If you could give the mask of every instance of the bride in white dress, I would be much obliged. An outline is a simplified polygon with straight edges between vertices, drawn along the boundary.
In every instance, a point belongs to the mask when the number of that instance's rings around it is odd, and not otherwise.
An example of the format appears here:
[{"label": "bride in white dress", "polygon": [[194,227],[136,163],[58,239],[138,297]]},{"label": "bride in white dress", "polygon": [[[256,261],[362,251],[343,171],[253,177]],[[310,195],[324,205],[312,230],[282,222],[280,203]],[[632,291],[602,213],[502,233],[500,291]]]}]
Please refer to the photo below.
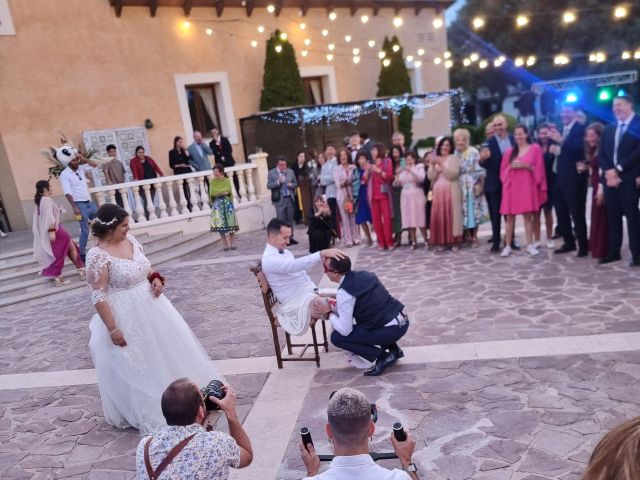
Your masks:
[{"label": "bride in white dress", "polygon": [[179,378],[188,377],[202,387],[213,379],[224,380],[193,333],[178,312],[163,294],[163,279],[156,278],[139,242],[129,232],[129,217],[125,210],[114,204],[106,204],[100,207],[91,228],[99,243],[87,253],[86,274],[92,301],[97,311],[90,321],[91,338],[89,345],[97,373],[97,378],[106,422],[119,428],[134,427],[146,434],[165,423],[160,404],[162,393],[169,384]]}]

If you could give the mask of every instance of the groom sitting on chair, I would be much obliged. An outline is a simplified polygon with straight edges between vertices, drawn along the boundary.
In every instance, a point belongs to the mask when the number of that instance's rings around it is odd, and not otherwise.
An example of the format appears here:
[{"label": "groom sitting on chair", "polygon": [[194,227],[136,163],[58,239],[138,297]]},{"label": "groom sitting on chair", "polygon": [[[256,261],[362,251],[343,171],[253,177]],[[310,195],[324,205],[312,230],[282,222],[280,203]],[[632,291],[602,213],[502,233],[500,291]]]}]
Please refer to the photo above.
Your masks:
[{"label": "groom sitting on chair", "polygon": [[337,347],[362,357],[370,362],[375,362],[372,368],[364,372],[364,376],[378,376],[388,367],[405,355],[396,342],[405,335],[409,326],[409,320],[404,310],[404,305],[391,296],[374,273],[363,271],[352,271],[350,258],[346,257],[339,259],[330,258],[324,261],[325,272],[331,281],[339,284],[336,307],[337,312],[330,315],[331,324],[334,330],[331,335],[331,341]]},{"label": "groom sitting on chair", "polygon": [[297,258],[287,249],[292,233],[291,225],[274,217],[267,226],[268,241],[262,257],[262,270],[275,296],[280,304],[277,314],[280,325],[291,335],[303,335],[311,323],[332,311],[329,299],[318,296],[318,289],[306,272],[313,267],[321,264],[323,260],[330,258],[343,258],[347,256],[339,249],[326,249],[312,254]]}]

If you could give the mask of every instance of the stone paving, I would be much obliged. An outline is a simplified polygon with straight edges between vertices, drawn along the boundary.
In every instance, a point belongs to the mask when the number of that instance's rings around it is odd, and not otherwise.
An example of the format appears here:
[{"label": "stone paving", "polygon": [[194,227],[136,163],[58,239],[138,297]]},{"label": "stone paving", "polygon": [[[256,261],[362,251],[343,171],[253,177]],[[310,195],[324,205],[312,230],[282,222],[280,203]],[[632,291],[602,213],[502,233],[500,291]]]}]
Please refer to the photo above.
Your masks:
[{"label": "stone paving", "polygon": [[[328,393],[346,384],[363,390],[379,407],[380,415],[372,449],[390,452],[389,427],[398,419],[419,439],[415,459],[427,478],[457,480],[577,480],[592,448],[604,432],[621,421],[640,414],[640,352],[397,365],[381,378],[370,379],[353,369],[317,370],[296,424],[310,426],[319,451],[330,453],[323,429]],[[413,324],[402,345],[411,346],[506,340],[640,331],[638,272],[627,267],[626,262],[602,267],[590,259],[551,255],[546,249],[537,259],[520,253],[506,259],[487,253],[484,245],[479,249],[439,253],[420,248],[414,252],[404,246],[393,253],[381,253],[372,248],[360,248],[356,268],[375,271],[392,293],[405,303]],[[133,453],[139,437],[134,430],[119,431],[104,423],[96,385],[0,390],[0,478],[54,478],[133,479]],[[255,280],[248,268],[256,263],[252,258],[214,264],[207,261],[245,255],[259,256],[264,248],[265,231],[239,235],[237,251],[223,252],[219,243],[161,268],[169,281],[166,292],[213,359],[236,359],[274,355],[271,335]],[[88,322],[94,311],[84,288],[65,296],[29,305],[0,308],[0,375],[93,368],[88,348]],[[241,391],[241,415],[246,417],[269,376],[266,372],[226,376]],[[277,478],[291,479],[305,476],[296,445],[295,429]],[[298,229],[299,246],[292,250],[297,254],[307,253],[304,230]],[[320,268],[311,276],[320,280]]]}]

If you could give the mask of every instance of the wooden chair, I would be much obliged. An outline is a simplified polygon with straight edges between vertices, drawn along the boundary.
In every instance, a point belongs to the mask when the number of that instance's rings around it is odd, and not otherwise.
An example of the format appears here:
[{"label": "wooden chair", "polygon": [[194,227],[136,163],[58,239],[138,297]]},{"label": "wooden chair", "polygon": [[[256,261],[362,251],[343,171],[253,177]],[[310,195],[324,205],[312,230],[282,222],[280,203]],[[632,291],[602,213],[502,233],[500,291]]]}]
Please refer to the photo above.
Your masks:
[{"label": "wooden chair", "polygon": [[[289,334],[285,332],[287,351],[290,356],[293,356],[292,347],[304,347],[301,353],[294,357],[283,358],[281,352],[277,328],[280,326],[276,316],[273,311],[273,307],[278,302],[272,291],[262,270],[261,262],[258,262],[257,266],[250,268],[251,272],[255,275],[261,291],[266,312],[270,321],[272,332],[278,368],[282,370],[284,361],[315,361],[317,367],[320,368],[320,363],[319,346],[324,347],[324,351],[328,353],[328,342],[326,328],[324,321],[326,319],[320,319],[322,327],[323,339],[323,343],[318,343],[316,332],[316,320],[312,319],[310,326],[311,330],[313,343],[291,343],[291,339]],[[314,357],[303,357],[309,347],[314,347]]]}]

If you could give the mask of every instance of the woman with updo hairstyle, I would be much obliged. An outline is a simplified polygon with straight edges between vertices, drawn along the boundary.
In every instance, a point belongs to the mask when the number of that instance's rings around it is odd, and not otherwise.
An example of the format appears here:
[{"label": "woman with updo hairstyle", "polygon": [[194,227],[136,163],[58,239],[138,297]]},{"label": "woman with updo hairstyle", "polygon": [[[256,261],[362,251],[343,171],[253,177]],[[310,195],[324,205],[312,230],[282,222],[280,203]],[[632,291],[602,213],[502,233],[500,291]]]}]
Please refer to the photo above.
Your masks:
[{"label": "woman with updo hairstyle", "polygon": [[177,379],[187,376],[203,388],[212,379],[224,380],[189,327],[168,299],[162,293],[166,279],[158,272],[153,271],[140,243],[129,232],[129,214],[116,204],[104,204],[99,209],[91,227],[98,244],[87,253],[86,275],[92,302],[97,312],[90,321],[91,336],[89,346],[97,374],[97,378],[105,419],[110,424],[119,428],[134,427],[146,434],[165,424],[160,401],[165,387]]},{"label": "woman with updo hairstyle", "polygon": [[51,199],[52,189],[48,180],[40,180],[35,184],[36,190],[34,199],[36,206],[33,219],[32,227],[34,239],[33,248],[34,259],[38,261],[42,268],[41,274],[46,277],[52,278],[56,286],[63,286],[71,283],[62,277],[62,271],[64,266],[65,258],[69,257],[77,269],[78,273],[83,281],[85,274],[84,265],[80,256],[78,247],[60,223],[60,215],[66,211]]},{"label": "woman with updo hairstyle", "polygon": [[236,249],[235,240],[235,234],[239,229],[238,223],[233,202],[233,191],[230,179],[224,175],[224,166],[221,164],[216,164],[213,168],[213,177],[210,181],[209,186],[209,192],[211,200],[211,220],[210,231],[219,233],[223,244],[224,251]]}]

